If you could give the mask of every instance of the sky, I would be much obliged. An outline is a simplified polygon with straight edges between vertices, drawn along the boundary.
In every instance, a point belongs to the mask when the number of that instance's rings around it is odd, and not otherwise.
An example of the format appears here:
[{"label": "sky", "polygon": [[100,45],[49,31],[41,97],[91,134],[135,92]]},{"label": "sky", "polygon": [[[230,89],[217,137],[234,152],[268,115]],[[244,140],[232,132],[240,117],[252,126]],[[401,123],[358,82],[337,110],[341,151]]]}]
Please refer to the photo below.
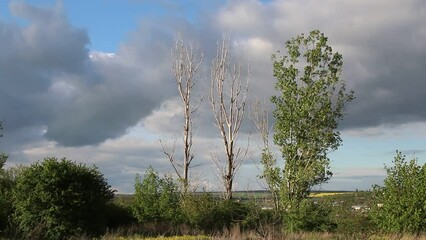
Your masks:
[{"label": "sky", "polygon": [[[396,150],[402,151],[408,159],[417,158],[420,165],[426,162],[426,2],[422,0],[271,0],[267,1],[251,0],[91,0],[5,0],[0,2],[0,118],[4,127],[0,150],[10,155],[6,166],[27,165],[47,157],[67,158],[89,166],[96,165],[114,189],[121,193],[132,193],[136,174],[143,174],[150,165],[161,174],[172,173],[173,169],[162,151],[159,138],[170,148],[175,142],[177,158],[181,155],[182,112],[171,69],[171,49],[178,34],[205,54],[196,91],[197,96],[208,95],[210,83],[210,68],[218,43],[224,33],[230,33],[233,59],[241,64],[245,73],[249,67],[249,104],[257,98],[267,101],[275,94],[271,55],[284,48],[284,42],[299,34],[318,29],[328,37],[333,50],[342,54],[344,65],[341,77],[346,81],[348,88],[354,90],[356,99],[347,105],[344,119],[338,127],[344,144],[336,151],[329,154],[334,175],[330,182],[316,188],[324,190],[367,190],[374,184],[381,184],[386,174],[384,166],[390,166]],[[194,139],[195,158],[190,178],[201,190],[222,190],[210,153],[222,150],[219,133],[215,127],[208,100],[200,105],[199,116],[194,123],[196,131]],[[264,190],[266,186],[258,177],[262,170],[259,159],[260,145],[250,121],[246,118],[239,137],[240,145],[245,147],[248,139],[250,151],[238,173],[235,182],[235,190]],[[281,164],[280,153],[276,153]]]}]

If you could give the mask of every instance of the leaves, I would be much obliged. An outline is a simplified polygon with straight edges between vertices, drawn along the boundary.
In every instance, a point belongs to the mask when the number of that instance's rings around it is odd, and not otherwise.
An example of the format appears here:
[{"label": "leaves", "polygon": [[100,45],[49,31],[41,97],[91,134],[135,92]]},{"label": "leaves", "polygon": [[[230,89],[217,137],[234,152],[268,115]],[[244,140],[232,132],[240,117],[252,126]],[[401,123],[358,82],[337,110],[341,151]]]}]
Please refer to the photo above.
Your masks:
[{"label": "leaves", "polygon": [[273,74],[277,80],[275,87],[279,94],[271,97],[271,101],[277,106],[273,114],[276,120],[275,124],[274,143],[281,148],[282,156],[285,162],[282,172],[281,195],[284,208],[297,208],[300,202],[308,196],[310,190],[313,186],[327,181],[332,175],[329,165],[330,160],[327,155],[329,151],[336,150],[341,144],[340,133],[336,130],[339,123],[343,118],[343,112],[345,104],[353,99],[353,92],[346,92],[345,83],[340,77],[343,62],[342,55],[333,52],[331,47],[327,45],[327,38],[317,30],[311,32],[307,37],[303,34],[286,42],[287,56],[278,56],[279,52],[272,56],[273,64]]},{"label": "leaves", "polygon": [[142,178],[137,174],[135,181],[135,198],[133,208],[134,216],[141,222],[160,222],[164,221],[177,222],[180,216],[179,201],[179,195],[178,186],[174,183],[172,179],[168,177],[160,178],[157,173],[151,167],[146,170],[144,178]]},{"label": "leaves", "polygon": [[13,218],[19,225],[19,229],[24,233],[25,237],[29,237],[38,238],[34,235],[44,239],[60,239],[78,234],[96,234],[102,232],[104,227],[103,216],[107,202],[113,198],[113,192],[103,176],[95,167],[89,168],[82,164],[77,164],[64,158],[59,161],[55,158],[45,158],[43,162],[39,162],[35,163],[21,171],[16,181],[16,185],[13,189],[13,202],[16,209]]},{"label": "leaves", "polygon": [[374,222],[384,231],[393,233],[398,232],[404,232],[417,233],[426,230],[426,163],[422,166],[418,165],[416,158],[406,162],[406,158],[401,152],[397,151],[392,167],[385,167],[387,173],[387,177],[384,181],[384,186],[382,187],[376,185],[373,189],[374,195],[374,204],[372,207],[371,216]]}]

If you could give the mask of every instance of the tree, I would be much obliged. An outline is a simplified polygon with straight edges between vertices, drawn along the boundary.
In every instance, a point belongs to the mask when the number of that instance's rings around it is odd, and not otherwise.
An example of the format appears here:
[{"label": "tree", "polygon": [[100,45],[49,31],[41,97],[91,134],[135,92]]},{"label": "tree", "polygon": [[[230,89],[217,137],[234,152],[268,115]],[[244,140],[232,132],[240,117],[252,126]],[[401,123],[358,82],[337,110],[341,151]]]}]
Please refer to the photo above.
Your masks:
[{"label": "tree", "polygon": [[273,55],[273,74],[277,81],[275,87],[279,94],[270,98],[277,108],[272,112],[275,119],[274,134],[274,143],[279,146],[285,163],[281,178],[281,200],[284,209],[297,208],[300,202],[307,197],[312,187],[327,181],[332,175],[329,166],[329,159],[327,155],[331,150],[336,150],[341,144],[342,140],[337,129],[339,121],[343,119],[343,112],[345,104],[353,99],[353,91],[347,92],[345,83],[340,77],[343,62],[341,54],[333,52],[331,47],[327,45],[327,37],[318,31],[312,31],[307,37],[303,34],[286,42],[287,56]]},{"label": "tree", "polygon": [[[8,157],[8,155],[4,153],[0,153],[0,175],[2,171],[6,161],[7,161]],[[4,130],[3,129],[3,126],[1,120],[0,122],[0,131]],[[4,137],[3,136],[0,132],[0,138]]]},{"label": "tree", "polygon": [[270,140],[269,109],[266,105],[266,103],[256,99],[253,104],[250,113],[250,117],[254,126],[262,141],[262,146],[261,163],[263,167],[263,171],[260,177],[265,180],[267,184],[273,200],[275,212],[280,210],[279,198],[280,190],[280,170],[277,166],[276,159],[271,149]]},{"label": "tree", "polygon": [[226,191],[224,197],[231,200],[233,183],[236,173],[241,165],[243,160],[247,153],[247,149],[237,147],[237,141],[238,135],[244,115],[246,99],[248,91],[248,78],[244,89],[242,86],[242,82],[240,78],[241,66],[231,63],[231,59],[229,45],[229,37],[224,37],[218,47],[216,57],[213,61],[211,71],[211,78],[210,99],[212,111],[214,116],[216,125],[222,138],[226,156],[226,163],[223,167],[219,155],[212,155],[213,160],[217,166]]},{"label": "tree", "polygon": [[168,177],[160,178],[153,168],[149,167],[147,170],[144,177],[137,175],[135,182],[135,195],[133,209],[134,216],[141,222],[171,222],[176,223],[180,221],[179,195],[178,188],[171,178]]},{"label": "tree", "polygon": [[[0,153],[0,233],[6,229],[9,224],[9,221],[12,210],[12,205],[10,200],[12,185],[12,183],[8,177],[7,171],[3,169],[8,157],[5,153]],[[3,130],[2,123],[1,121],[0,124],[0,131]],[[0,139],[2,136],[2,134],[0,134]]]},{"label": "tree", "polygon": [[78,164],[64,158],[60,161],[56,158],[46,158],[41,162],[36,162],[29,167],[22,170],[16,180],[16,185],[13,189],[13,203],[15,208],[15,212],[13,218],[22,234],[22,238],[35,239],[64,239],[73,236],[77,236],[85,234],[90,235],[97,235],[103,233],[106,227],[105,212],[107,204],[113,197],[113,192],[103,176],[96,167],[89,168],[82,164]]},{"label": "tree", "polygon": [[413,233],[419,233],[426,230],[426,163],[422,166],[418,165],[416,158],[406,162],[406,157],[401,152],[397,151],[393,163],[393,167],[385,167],[388,176],[385,178],[383,188],[377,185],[373,186],[373,204],[371,207],[370,215],[379,228],[386,232],[395,233],[400,233],[404,232]]},{"label": "tree", "polygon": [[199,99],[199,102],[193,103],[192,96],[192,91],[197,82],[199,68],[203,60],[203,53],[197,50],[195,50],[191,44],[187,45],[180,36],[175,42],[174,48],[172,50],[173,61],[172,62],[172,71],[174,75],[174,79],[179,93],[183,110],[184,121],[183,130],[183,161],[177,161],[174,154],[174,148],[170,151],[165,149],[164,145],[162,145],[163,151],[168,158],[180,180],[182,181],[185,193],[187,192],[189,183],[188,175],[190,166],[194,156],[192,147],[193,145],[193,117],[203,99],[204,98]]}]

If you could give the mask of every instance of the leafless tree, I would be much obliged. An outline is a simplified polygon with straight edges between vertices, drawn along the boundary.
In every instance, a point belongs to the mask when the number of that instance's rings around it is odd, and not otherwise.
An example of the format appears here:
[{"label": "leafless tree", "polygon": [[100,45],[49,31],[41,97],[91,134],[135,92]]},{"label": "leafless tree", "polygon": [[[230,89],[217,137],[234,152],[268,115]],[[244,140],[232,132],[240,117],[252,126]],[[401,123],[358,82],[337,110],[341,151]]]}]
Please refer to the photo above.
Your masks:
[{"label": "leafless tree", "polygon": [[241,75],[241,66],[236,64],[232,64],[231,60],[229,44],[229,36],[225,36],[222,41],[218,46],[216,58],[212,61],[211,77],[210,102],[216,125],[221,135],[226,156],[226,163],[221,162],[218,154],[212,154],[212,158],[218,169],[225,188],[225,199],[232,199],[232,193],[233,181],[236,174],[247,154],[248,148],[241,148],[236,146],[238,135],[244,115],[245,108],[248,89],[248,78],[244,87],[242,86]]},{"label": "leafless tree", "polygon": [[184,122],[182,134],[183,140],[183,158],[181,161],[176,159],[175,154],[175,148],[176,142],[174,142],[172,149],[167,149],[161,141],[163,152],[168,158],[176,173],[183,184],[184,191],[187,192],[189,184],[189,171],[193,158],[194,160],[193,143],[193,121],[194,115],[198,109],[204,97],[197,98],[194,103],[192,96],[192,92],[199,79],[199,70],[203,60],[204,54],[198,49],[194,49],[191,43],[186,44],[180,35],[175,41],[175,44],[172,50],[172,71],[174,75],[174,79],[179,93],[183,111]]},{"label": "leafless tree", "polygon": [[269,141],[271,128],[269,124],[269,108],[267,104],[259,99],[256,99],[251,107],[250,112],[250,118],[258,134],[262,141],[262,146],[260,147],[262,151],[261,162],[263,169],[261,177],[265,180],[271,193],[274,204],[274,209],[278,211],[279,209],[279,191],[280,187],[276,179],[280,177],[279,169],[277,167],[276,159],[271,149],[270,143]]}]

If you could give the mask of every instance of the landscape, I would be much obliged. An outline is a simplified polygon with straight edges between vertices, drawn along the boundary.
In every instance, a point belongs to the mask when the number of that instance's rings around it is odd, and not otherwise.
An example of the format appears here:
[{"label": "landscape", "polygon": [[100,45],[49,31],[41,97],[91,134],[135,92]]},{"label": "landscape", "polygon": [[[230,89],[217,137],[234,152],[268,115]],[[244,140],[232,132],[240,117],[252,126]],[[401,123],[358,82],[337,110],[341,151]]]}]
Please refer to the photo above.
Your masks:
[{"label": "landscape", "polygon": [[0,2],[0,168],[0,239],[329,239],[426,239],[426,107],[426,73],[426,4],[418,0],[373,1],[361,0],[325,1],[269,0],[220,0],[214,1],[174,0],[92,0],[8,0]]}]

